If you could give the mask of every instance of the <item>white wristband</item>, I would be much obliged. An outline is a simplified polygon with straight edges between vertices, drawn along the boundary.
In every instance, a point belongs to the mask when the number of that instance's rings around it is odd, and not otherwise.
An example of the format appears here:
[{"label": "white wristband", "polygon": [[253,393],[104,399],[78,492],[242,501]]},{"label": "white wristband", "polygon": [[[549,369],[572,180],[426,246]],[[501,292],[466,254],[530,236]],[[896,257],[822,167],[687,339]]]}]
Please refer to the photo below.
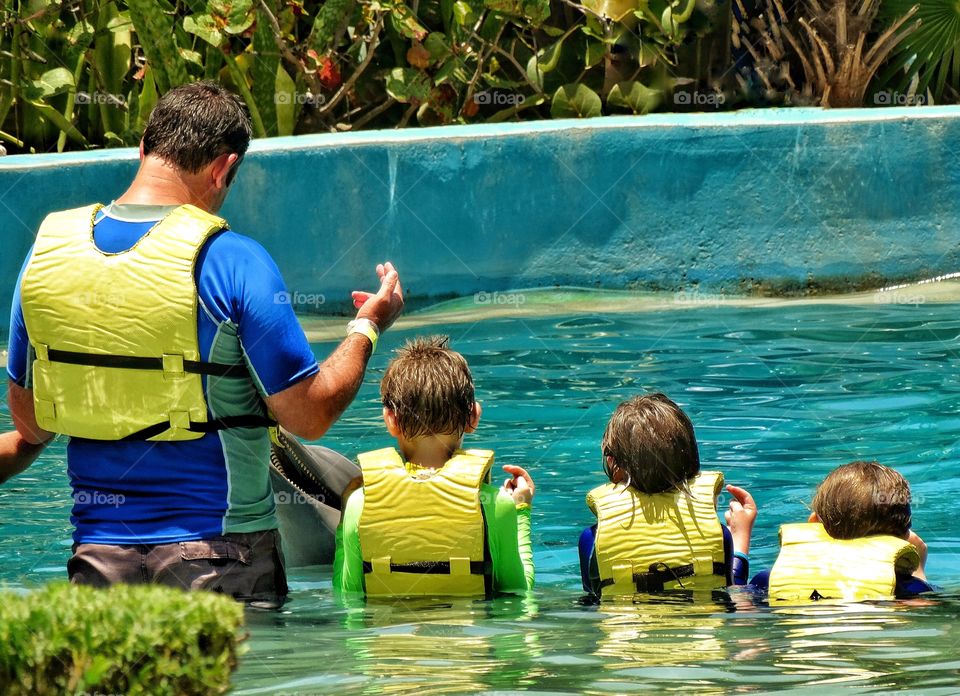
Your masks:
[{"label": "white wristband", "polygon": [[377,347],[380,331],[376,323],[369,319],[361,318],[349,322],[347,326],[348,335],[358,333],[367,337],[371,342],[371,353],[375,352]]}]

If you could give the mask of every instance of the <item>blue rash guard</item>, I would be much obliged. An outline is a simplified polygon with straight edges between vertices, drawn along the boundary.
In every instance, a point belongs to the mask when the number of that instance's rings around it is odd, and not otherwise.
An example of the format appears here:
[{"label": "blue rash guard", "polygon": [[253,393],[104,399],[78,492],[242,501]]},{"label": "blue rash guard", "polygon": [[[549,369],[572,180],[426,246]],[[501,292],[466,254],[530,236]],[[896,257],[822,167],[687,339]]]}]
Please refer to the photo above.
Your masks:
[{"label": "blue rash guard", "polygon": [[[595,551],[595,543],[597,524],[587,528],[581,533],[578,545],[582,585],[585,592],[595,596],[600,596],[600,576]],[[749,563],[747,557],[742,554],[734,554],[732,535],[726,526],[722,525],[726,571],[729,584],[736,585],[742,585],[746,583],[749,572]]]},{"label": "blue rash guard", "polygon": [[[251,437],[249,428],[210,433],[197,440],[174,442],[108,442],[71,438],[67,447],[67,467],[75,499],[71,517],[75,542],[107,544],[156,544],[205,539],[232,532],[258,532],[278,527],[268,467],[269,444],[264,437]],[[206,361],[235,349],[247,364],[252,382],[240,396],[228,380],[203,381],[209,412],[214,404],[238,403],[239,399],[256,401],[285,389],[318,372],[317,361],[289,302],[283,280],[272,258],[260,244],[230,230],[213,235],[199,253],[194,272],[199,295],[198,334],[201,352]],[[106,254],[126,251],[176,206],[110,205],[96,217],[93,243]],[[24,322],[20,298],[20,284],[29,254],[17,283],[12,306],[7,372],[12,382],[28,388],[33,356]]]}]

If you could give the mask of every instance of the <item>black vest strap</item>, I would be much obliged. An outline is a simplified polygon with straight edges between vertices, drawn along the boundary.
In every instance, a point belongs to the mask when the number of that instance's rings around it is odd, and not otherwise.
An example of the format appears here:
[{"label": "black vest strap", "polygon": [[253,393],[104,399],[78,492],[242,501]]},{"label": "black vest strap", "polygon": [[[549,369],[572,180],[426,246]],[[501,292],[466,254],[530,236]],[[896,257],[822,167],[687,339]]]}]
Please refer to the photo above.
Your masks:
[{"label": "black vest strap", "polygon": [[[450,574],[450,563],[446,561],[420,561],[400,564],[394,563],[390,564],[391,571],[415,574]],[[471,575],[485,575],[492,574],[492,566],[484,561],[471,561],[470,566]],[[371,562],[363,561],[363,573],[368,574],[373,571]]]},{"label": "black vest strap", "polygon": [[[233,428],[263,428],[275,426],[276,422],[264,416],[256,415],[242,415],[240,416],[229,416],[205,422],[191,422],[189,431],[200,433],[210,433]],[[159,435],[170,429],[170,422],[163,422],[148,427],[124,437],[121,441],[137,441],[146,440]]]},{"label": "black vest strap", "polygon": [[[47,353],[49,361],[70,364],[109,368],[149,370],[163,371],[163,359],[159,357],[141,357],[93,354],[51,349]],[[239,378],[249,378],[249,372],[244,364],[226,364],[183,360],[183,366],[184,372],[189,373],[220,377]]]},{"label": "black vest strap", "polygon": [[[682,589],[683,585],[682,580],[695,575],[694,564],[688,564],[671,568],[663,563],[654,563],[649,566],[649,571],[645,573],[634,573],[633,578],[638,593],[656,593],[664,591],[664,585],[669,582],[679,582]],[[726,578],[726,567],[724,563],[713,562],[713,575]],[[613,585],[614,579],[605,579],[600,582],[601,588]]]}]

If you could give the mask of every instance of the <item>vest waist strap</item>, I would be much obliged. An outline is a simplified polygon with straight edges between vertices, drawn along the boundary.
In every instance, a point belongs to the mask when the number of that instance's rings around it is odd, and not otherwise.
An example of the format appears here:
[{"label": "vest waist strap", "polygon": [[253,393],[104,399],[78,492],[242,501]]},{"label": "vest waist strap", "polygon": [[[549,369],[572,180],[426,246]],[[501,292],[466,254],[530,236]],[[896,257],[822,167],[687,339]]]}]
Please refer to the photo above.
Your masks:
[{"label": "vest waist strap", "polygon": [[[638,593],[652,593],[663,592],[665,583],[679,581],[695,575],[695,569],[693,564],[688,564],[671,568],[662,563],[655,563],[650,566],[648,573],[634,573],[633,578]],[[724,563],[713,562],[713,574],[719,576],[726,576],[726,567]],[[600,582],[601,588],[615,584],[614,579],[607,579]]]},{"label": "vest waist strap", "polygon": [[[203,422],[197,422],[191,421],[188,431],[206,434],[223,430],[238,428],[268,428],[278,425],[275,421],[264,416],[254,415],[243,415],[239,416],[228,416]],[[147,440],[167,431],[170,427],[170,422],[161,422],[133,433],[121,439],[121,441],[134,441]]]},{"label": "vest waist strap", "polygon": [[[45,359],[51,362],[109,368],[151,370],[163,371],[165,367],[163,357],[140,357],[83,353],[56,349],[48,349],[46,353]],[[182,360],[183,372],[211,376],[237,378],[248,378],[249,374],[245,364],[228,364],[186,360]]]},{"label": "vest waist strap", "polygon": [[[450,575],[450,563],[446,561],[419,561],[407,563],[390,563],[391,572],[397,572],[417,574],[431,574]],[[470,561],[470,575],[487,575],[492,573],[492,565],[487,561]],[[372,562],[363,561],[363,573],[368,574],[373,572]]]}]

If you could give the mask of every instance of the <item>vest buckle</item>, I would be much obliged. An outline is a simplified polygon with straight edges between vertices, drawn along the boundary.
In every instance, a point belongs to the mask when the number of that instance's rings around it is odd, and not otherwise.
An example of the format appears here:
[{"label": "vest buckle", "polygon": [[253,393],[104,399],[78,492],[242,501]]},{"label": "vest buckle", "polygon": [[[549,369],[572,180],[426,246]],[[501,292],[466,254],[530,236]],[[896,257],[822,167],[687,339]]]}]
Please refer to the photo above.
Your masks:
[{"label": "vest buckle", "polygon": [[162,354],[162,368],[164,375],[164,379],[180,379],[185,376],[184,363],[184,358],[182,354]]}]

